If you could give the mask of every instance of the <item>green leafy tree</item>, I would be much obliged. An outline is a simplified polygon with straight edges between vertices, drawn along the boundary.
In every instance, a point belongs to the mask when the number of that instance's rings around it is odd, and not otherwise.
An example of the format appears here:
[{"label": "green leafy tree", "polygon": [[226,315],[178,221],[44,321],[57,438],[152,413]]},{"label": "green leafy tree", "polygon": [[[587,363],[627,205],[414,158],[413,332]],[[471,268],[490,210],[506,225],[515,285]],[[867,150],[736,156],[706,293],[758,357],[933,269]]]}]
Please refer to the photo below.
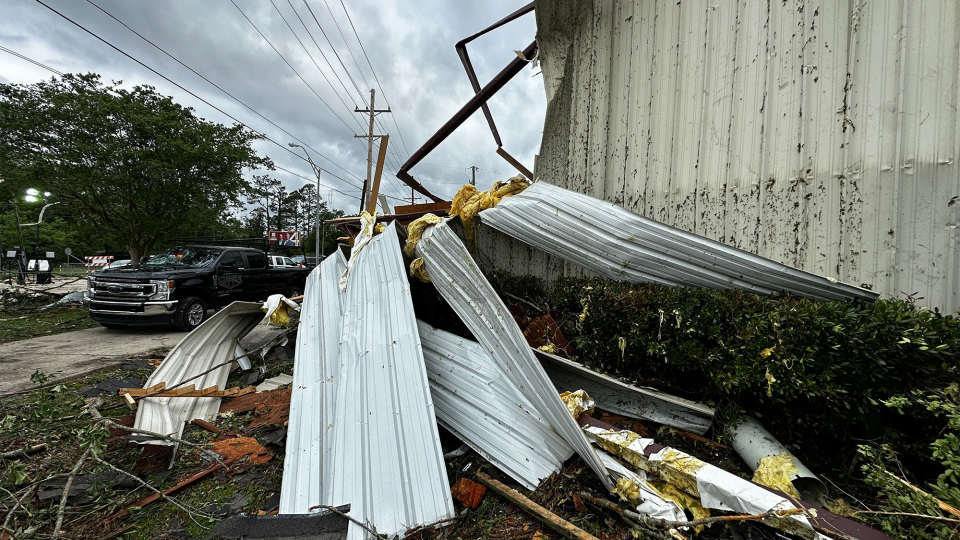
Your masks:
[{"label": "green leafy tree", "polygon": [[30,85],[0,84],[0,177],[5,178],[4,189],[15,194],[28,186],[53,193],[58,213],[76,222],[84,223],[126,246],[133,261],[152,252],[154,245],[166,236],[190,236],[229,216],[249,187],[241,172],[260,167],[273,168],[268,158],[258,156],[251,144],[261,137],[241,126],[228,127],[197,118],[190,109],[144,85],[125,90],[117,81],[106,86],[97,74],[69,75]]}]

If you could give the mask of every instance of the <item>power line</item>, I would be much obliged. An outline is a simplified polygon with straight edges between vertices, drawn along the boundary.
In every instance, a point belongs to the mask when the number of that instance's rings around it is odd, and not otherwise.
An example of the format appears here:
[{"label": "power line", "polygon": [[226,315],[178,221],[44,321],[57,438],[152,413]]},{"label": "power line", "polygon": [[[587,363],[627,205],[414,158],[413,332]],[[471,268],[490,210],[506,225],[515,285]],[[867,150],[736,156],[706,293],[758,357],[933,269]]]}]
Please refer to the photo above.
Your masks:
[{"label": "power line", "polygon": [[[182,66],[189,70],[202,79],[217,89],[252,112],[289,136],[302,144],[311,150],[320,157],[329,162],[341,170],[359,180],[360,180],[358,177],[318,151],[308,144],[292,134],[288,131],[277,124],[259,112],[248,105],[244,102],[209,79],[200,73],[171,54],[161,47],[157,45],[147,38],[107,11],[95,3],[91,0],[87,0],[88,4],[89,3],[121,25],[123,26],[146,42],[154,47],[178,63]],[[287,151],[301,159],[304,159],[294,152],[290,151],[287,147],[280,145]],[[257,131],[250,128],[238,120],[229,115],[226,115],[238,122],[244,125],[250,129],[256,132]],[[120,51],[120,52],[133,59],[133,58]],[[343,181],[349,185],[353,185],[348,182]],[[148,67],[150,69],[159,75],[160,74]],[[357,186],[351,186],[354,187],[360,188]],[[96,37],[100,39],[98,36],[93,36]],[[112,47],[114,46],[107,43]],[[87,32],[92,34],[91,32],[87,31]],[[135,61],[140,62],[135,59]],[[75,25],[78,23],[74,23]],[[186,89],[183,90],[187,91]]]},{"label": "power line", "polygon": [[[360,96],[362,102],[366,105],[365,96],[353,79],[329,38],[328,37],[323,29],[321,24],[309,5],[306,0],[303,0],[304,3],[317,25],[320,29],[322,34],[327,41],[331,48],[331,49],[343,68],[346,75],[353,85]],[[336,21],[334,18],[334,22],[336,25]],[[361,76],[362,78],[362,71]]]},{"label": "power line", "polygon": [[[331,88],[349,114],[352,112],[332,84],[323,71],[322,71],[312,55],[305,46],[277,6],[273,0],[269,0],[281,18],[305,52]],[[356,122],[356,117],[351,116]],[[364,127],[357,121],[361,128]],[[299,18],[298,13],[297,16]]]},{"label": "power line", "polygon": [[335,76],[356,108],[360,108],[353,98],[349,90],[336,71],[329,60],[324,53],[314,37],[294,6],[291,0],[287,0],[291,8],[297,16],[308,35]]},{"label": "power line", "polygon": [[300,79],[318,98],[330,111],[332,114],[352,132],[353,128],[348,125],[342,118],[340,118],[326,102],[286,59],[280,52],[266,37],[253,22],[233,0],[231,2],[238,10],[241,14],[254,28],[259,34],[281,58]]},{"label": "power line", "polygon": [[54,73],[62,77],[64,74],[38,61],[32,59],[14,51],[4,47],[0,45],[0,51],[6,52],[12,55],[22,59],[38,66]]}]

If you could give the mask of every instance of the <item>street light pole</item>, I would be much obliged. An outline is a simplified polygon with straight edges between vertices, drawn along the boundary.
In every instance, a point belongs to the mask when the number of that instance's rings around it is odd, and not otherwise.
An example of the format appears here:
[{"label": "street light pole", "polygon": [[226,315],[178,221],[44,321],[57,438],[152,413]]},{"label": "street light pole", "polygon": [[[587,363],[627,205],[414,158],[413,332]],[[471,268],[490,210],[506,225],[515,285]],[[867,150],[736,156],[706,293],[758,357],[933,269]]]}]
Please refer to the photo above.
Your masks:
[{"label": "street light pole", "polygon": [[320,200],[322,199],[320,195],[320,181],[322,169],[315,165],[307,151],[301,145],[293,143],[288,143],[289,146],[299,148],[303,150],[308,162],[311,166],[316,176],[317,187],[316,190],[317,199],[316,210],[316,220],[315,241],[316,239],[315,252],[316,264],[318,267],[321,261],[320,245],[320,232],[321,228],[320,217]]}]

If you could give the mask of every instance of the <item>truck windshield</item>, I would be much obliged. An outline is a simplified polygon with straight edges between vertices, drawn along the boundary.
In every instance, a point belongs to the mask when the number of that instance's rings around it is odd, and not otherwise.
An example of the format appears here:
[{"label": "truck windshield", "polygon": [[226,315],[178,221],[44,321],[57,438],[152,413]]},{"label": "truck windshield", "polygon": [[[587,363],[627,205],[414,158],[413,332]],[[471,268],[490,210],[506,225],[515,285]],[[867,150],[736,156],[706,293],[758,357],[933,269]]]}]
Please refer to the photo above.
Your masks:
[{"label": "truck windshield", "polygon": [[189,248],[174,248],[153,256],[145,264],[145,266],[163,267],[170,266],[201,266],[209,264],[216,259],[222,250],[199,248]]}]

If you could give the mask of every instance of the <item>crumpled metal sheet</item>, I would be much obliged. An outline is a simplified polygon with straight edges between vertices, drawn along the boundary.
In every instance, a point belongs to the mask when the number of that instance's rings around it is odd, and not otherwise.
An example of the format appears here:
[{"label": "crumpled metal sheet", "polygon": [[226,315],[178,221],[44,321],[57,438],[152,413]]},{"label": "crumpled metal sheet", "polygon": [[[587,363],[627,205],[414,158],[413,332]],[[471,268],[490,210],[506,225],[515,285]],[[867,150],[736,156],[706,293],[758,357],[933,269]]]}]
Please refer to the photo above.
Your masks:
[{"label": "crumpled metal sheet", "polygon": [[831,299],[858,299],[873,301],[880,297],[878,293],[790,267],[737,248],[645,218],[614,204],[543,182],[536,182],[521,193],[505,199],[496,206],[480,213],[482,223],[534,247],[558,256],[614,280],[725,289],[737,288],[763,294],[785,291],[802,296]]},{"label": "crumpled metal sheet", "polygon": [[614,482],[565,406],[543,368],[536,359],[513,318],[455,233],[444,222],[427,229],[416,249],[417,255],[424,258],[434,285],[491,356],[510,381],[530,402],[595,472],[608,489],[613,489]]},{"label": "crumpled metal sheet", "polygon": [[635,387],[589,369],[576,362],[538,350],[533,350],[535,355],[542,365],[558,391],[585,390],[601,409],[617,414],[634,418],[645,419],[702,435],[708,431],[712,423],[715,412],[713,408],[650,388]]},{"label": "crumpled metal sheet", "polygon": [[[454,510],[408,282],[394,222],[371,240],[361,252],[354,252],[346,282],[339,352],[339,372],[334,375],[335,395],[331,424],[326,435],[332,438],[328,462],[324,457],[321,484],[321,505],[351,504],[351,517],[372,524],[379,533],[391,536],[454,516]],[[368,533],[352,522],[348,538],[365,538]]]},{"label": "crumpled metal sheet", "polygon": [[335,254],[328,257],[307,277],[297,336],[289,420],[280,499],[280,514],[307,514],[310,507],[321,503],[320,480],[330,455],[330,439],[327,428],[332,422],[339,368],[339,345],[343,316],[343,295],[337,283],[347,266],[347,261],[339,249]]},{"label": "crumpled metal sheet", "polygon": [[[148,379],[143,388],[148,388],[162,382],[169,388],[208,370],[235,357],[239,347],[239,341],[251,331],[263,318],[262,303],[252,302],[234,302],[213,315],[181,340],[170,352]],[[195,419],[212,421],[218,413],[221,397],[197,398],[148,397],[140,399],[134,427],[158,433],[181,437],[185,424]],[[229,363],[188,382],[199,389],[217,386],[220,391],[224,389],[230,370]],[[158,440],[147,443],[154,444],[173,445],[171,441]]]},{"label": "crumpled metal sheet", "polygon": [[573,454],[573,448],[551,428],[549,424],[511,382],[489,354],[477,343],[433,327],[422,321],[418,321],[422,346],[438,421],[468,445],[527,489],[535,490],[541,481],[552,473],[560,470],[564,461]]}]

